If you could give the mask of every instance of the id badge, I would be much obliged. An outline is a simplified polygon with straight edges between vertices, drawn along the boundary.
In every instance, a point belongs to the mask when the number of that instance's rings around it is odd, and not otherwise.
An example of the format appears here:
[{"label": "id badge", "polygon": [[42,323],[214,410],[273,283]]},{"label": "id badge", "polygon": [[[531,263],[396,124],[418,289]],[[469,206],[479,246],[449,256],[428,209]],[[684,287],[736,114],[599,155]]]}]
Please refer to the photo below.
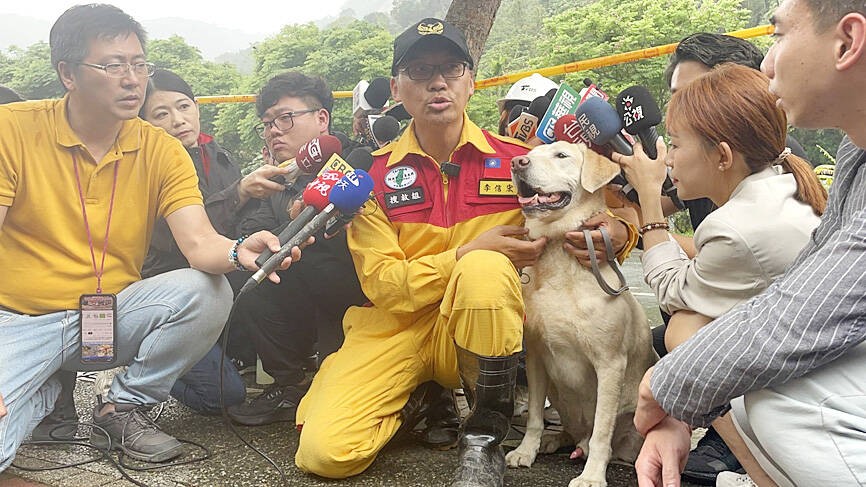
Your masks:
[{"label": "id badge", "polygon": [[116,345],[116,331],[117,299],[115,294],[85,294],[80,296],[81,350],[80,362],[84,365],[98,365],[103,366],[112,364],[116,359],[115,349]]}]

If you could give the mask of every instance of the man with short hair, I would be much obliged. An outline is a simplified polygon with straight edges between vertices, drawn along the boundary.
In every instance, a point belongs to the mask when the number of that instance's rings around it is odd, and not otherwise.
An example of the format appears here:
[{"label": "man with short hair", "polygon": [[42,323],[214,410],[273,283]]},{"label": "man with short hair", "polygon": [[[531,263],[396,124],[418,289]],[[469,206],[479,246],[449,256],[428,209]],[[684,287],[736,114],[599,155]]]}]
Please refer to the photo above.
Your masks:
[{"label": "man with short hair", "polygon": [[[250,402],[229,408],[229,416],[238,423],[252,426],[294,420],[297,406],[310,384],[304,371],[315,367],[315,359],[311,365],[310,358],[317,350],[320,361],[340,347],[343,337],[341,321],[348,306],[366,303],[349,255],[344,231],[326,240],[319,231],[316,245],[305,251],[304,259],[287,272],[280,272],[280,285],[264,282],[238,301],[236,316],[249,326],[249,332],[264,370],[274,378],[274,383]],[[329,134],[333,95],[323,78],[295,72],[286,72],[273,77],[261,89],[256,100],[256,109],[261,121],[256,128],[274,159],[285,166],[296,166],[286,176],[287,188],[264,200],[257,211],[240,224],[243,233],[265,229],[275,231],[290,221],[288,210],[314,176],[299,174],[294,159],[302,145],[317,137]],[[343,154],[347,154],[352,147],[343,147]]]},{"label": "man with short hair", "polygon": [[500,444],[509,428],[518,353],[521,349],[523,306],[517,269],[535,262],[546,240],[526,241],[523,220],[510,179],[510,158],[528,152],[521,143],[483,131],[469,120],[464,111],[474,88],[474,62],[461,32],[445,21],[427,18],[417,23],[395,38],[391,85],[394,100],[401,101],[413,119],[401,138],[376,152],[370,172],[375,184],[376,208],[355,218],[347,237],[361,285],[373,305],[350,308],[344,317],[345,341],[343,347],[325,361],[299,407],[296,422],[302,430],[295,462],[302,470],[335,479],[362,473],[400,428],[415,426],[406,406],[412,392],[432,380],[448,388],[464,387],[473,409],[459,428],[459,463],[454,486],[502,486],[505,464]]},{"label": "man with short hair", "polygon": [[722,315],[661,360],[643,379],[635,423],[647,438],[636,466],[640,485],[679,485],[679,472],[689,448],[690,426],[705,426],[731,406],[736,427],[767,474],[778,485],[860,485],[866,481],[866,435],[866,383],[862,380],[866,364],[866,330],[862,300],[866,293],[862,270],[866,252],[866,134],[862,118],[866,108],[866,6],[860,1],[784,0],[773,16],[776,39],[761,66],[770,79],[770,87],[793,125],[805,128],[839,127],[852,142],[842,147],[827,210],[809,245],[804,249],[790,270],[760,295]]},{"label": "man with short hair", "polygon": [[[101,369],[128,362],[128,370],[117,375],[106,402],[94,408],[91,441],[99,447],[120,449],[135,459],[159,463],[181,454],[183,446],[146,417],[146,408],[166,399],[173,382],[211,348],[222,328],[232,302],[230,286],[220,274],[242,267],[254,269],[256,256],[266,248],[279,249],[277,238],[266,231],[234,242],[216,233],[204,211],[192,162],[179,141],[137,118],[152,65],[145,60],[143,28],[133,18],[111,5],[95,4],[72,7],[60,16],[50,31],[51,61],[68,93],[61,99],[0,105],[0,326],[0,472],[10,464],[21,441],[52,408],[60,388],[56,373],[61,369]],[[141,280],[140,270],[156,218],[165,217],[177,242],[192,267]],[[82,322],[113,326],[114,346],[91,351],[105,362],[82,363]],[[100,303],[100,311],[85,315],[78,310],[80,303]]]}]

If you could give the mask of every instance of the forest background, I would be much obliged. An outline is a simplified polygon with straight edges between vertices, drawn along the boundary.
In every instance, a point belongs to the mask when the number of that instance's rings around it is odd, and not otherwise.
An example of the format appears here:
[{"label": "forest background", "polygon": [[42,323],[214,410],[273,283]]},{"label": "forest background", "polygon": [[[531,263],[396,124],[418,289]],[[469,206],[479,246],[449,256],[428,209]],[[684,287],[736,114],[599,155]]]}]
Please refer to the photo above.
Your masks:
[{"label": "forest background", "polygon": [[[524,71],[675,42],[689,34],[700,31],[723,33],[766,23],[778,0],[502,0],[494,21],[478,65],[477,79]],[[171,69],[188,81],[197,95],[255,94],[271,76],[291,69],[324,77],[333,90],[351,90],[359,80],[388,75],[394,36],[419,19],[430,16],[444,18],[451,0],[394,0],[390,11],[371,13],[359,18],[352,9],[345,9],[338,18],[323,26],[312,23],[284,26],[279,33],[249,46],[238,46],[239,51],[221,62],[206,60],[198,47],[189,44],[181,34],[148,41],[148,60],[163,68]],[[236,160],[247,172],[261,163],[261,141],[251,129],[258,121],[252,103],[202,104],[202,130],[215,136],[220,143],[234,154]],[[10,86],[27,99],[62,97],[62,88],[49,62],[49,46],[43,41],[25,47],[13,46],[0,52],[0,85]],[[630,85],[646,85],[663,108],[669,96],[663,73],[669,57],[665,56],[591,71],[584,71],[554,78],[579,88],[587,77],[601,84],[611,97]],[[842,135],[836,130],[791,130],[816,164],[830,163]],[[496,130],[498,118],[495,101],[507,91],[508,85],[476,91],[468,108],[471,119],[484,128]],[[351,99],[337,99],[332,119],[335,129],[351,134]],[[763,51],[770,45],[770,37],[750,39]]]}]

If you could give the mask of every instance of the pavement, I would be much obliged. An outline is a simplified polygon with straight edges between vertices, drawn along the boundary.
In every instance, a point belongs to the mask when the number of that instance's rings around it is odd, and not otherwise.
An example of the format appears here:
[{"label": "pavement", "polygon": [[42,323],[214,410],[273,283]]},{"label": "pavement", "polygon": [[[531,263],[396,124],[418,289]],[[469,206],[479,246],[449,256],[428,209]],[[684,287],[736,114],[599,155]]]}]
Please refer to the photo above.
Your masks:
[{"label": "pavement", "polygon": [[[188,444],[183,460],[200,459],[194,463],[164,467],[148,471],[125,469],[129,476],[146,486],[332,486],[359,487],[388,486],[411,487],[448,486],[456,463],[456,451],[432,451],[409,441],[389,445],[366,472],[353,478],[337,481],[325,479],[302,473],[293,465],[293,455],[297,448],[298,434],[292,423],[280,423],[258,427],[237,427],[240,434],[274,461],[284,471],[284,481],[273,466],[247,446],[224,424],[222,418],[199,415],[170,399],[158,419],[160,427],[180,439],[206,446],[210,456],[202,460],[202,449]],[[0,487],[18,487],[43,485],[61,487],[130,486],[137,485],[125,479],[117,468],[99,454],[83,446],[24,445],[19,449],[14,465],[0,475]],[[568,452],[539,456],[531,468],[509,469],[505,478],[505,486],[565,486],[582,470],[583,460],[570,460]],[[624,271],[633,293],[645,308],[652,327],[661,322],[653,294],[642,281],[640,265],[636,255],[625,262]],[[91,417],[93,401],[92,383],[80,376],[76,390],[76,405],[83,422]],[[607,472],[608,485],[612,487],[635,486],[637,480],[632,466],[611,464]],[[250,394],[260,391],[262,386],[256,384],[253,376],[247,376]],[[520,428],[514,427],[509,443],[516,444],[520,436]],[[63,465],[85,461],[90,458],[97,458],[94,462],[62,469]],[[152,466],[124,459],[134,467]],[[82,425],[78,434],[86,438],[88,431]],[[44,471],[28,471],[34,468],[52,468]]]}]

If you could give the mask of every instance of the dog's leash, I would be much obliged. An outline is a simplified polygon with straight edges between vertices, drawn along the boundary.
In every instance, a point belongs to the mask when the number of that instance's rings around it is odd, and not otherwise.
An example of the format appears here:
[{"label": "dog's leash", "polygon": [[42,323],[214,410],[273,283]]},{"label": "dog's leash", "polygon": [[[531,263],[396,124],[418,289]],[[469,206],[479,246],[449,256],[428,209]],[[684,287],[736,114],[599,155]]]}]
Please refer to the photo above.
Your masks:
[{"label": "dog's leash", "polygon": [[608,294],[612,296],[618,296],[629,289],[625,278],[616,259],[615,251],[614,253],[609,234],[605,228],[599,228],[604,242],[607,259],[608,264],[612,267],[619,279],[620,285],[619,289],[614,289],[606,282],[601,274],[598,264],[598,260],[596,256],[593,242],[591,237],[590,230],[583,230],[583,234],[586,241],[587,247],[589,254],[592,272],[601,288]]}]

